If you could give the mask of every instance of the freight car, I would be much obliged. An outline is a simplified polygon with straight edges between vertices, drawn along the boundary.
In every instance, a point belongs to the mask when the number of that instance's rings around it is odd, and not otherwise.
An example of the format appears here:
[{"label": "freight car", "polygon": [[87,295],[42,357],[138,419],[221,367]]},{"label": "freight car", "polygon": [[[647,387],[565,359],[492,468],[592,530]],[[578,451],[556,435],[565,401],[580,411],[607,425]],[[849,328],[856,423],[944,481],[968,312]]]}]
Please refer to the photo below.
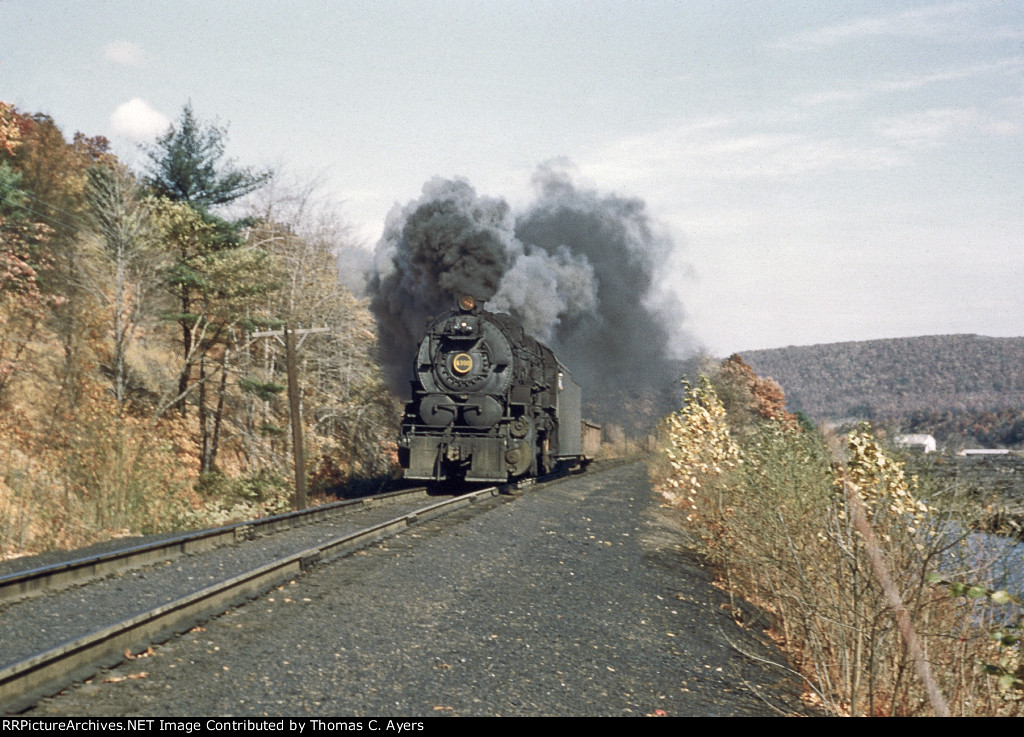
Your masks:
[{"label": "freight car", "polygon": [[399,458],[406,478],[431,481],[482,482],[501,483],[586,466],[600,447],[600,427],[581,421],[581,389],[551,350],[528,335],[512,316],[484,311],[473,296],[461,296],[454,310],[431,321],[419,346],[413,367],[412,398],[405,408],[399,442]]}]

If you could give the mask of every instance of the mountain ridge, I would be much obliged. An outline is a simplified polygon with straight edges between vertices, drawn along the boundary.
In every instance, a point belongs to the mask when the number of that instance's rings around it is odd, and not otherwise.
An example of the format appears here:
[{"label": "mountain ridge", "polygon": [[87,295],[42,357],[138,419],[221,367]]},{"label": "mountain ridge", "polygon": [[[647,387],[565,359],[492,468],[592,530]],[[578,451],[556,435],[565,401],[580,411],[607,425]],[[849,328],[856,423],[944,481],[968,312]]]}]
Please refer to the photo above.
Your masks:
[{"label": "mountain ridge", "polygon": [[964,333],[829,343],[741,352],[743,359],[760,375],[774,378],[785,390],[790,411],[800,410],[817,420],[871,419],[905,417],[916,412],[942,410],[971,413],[1024,408],[1024,337],[994,337]]}]

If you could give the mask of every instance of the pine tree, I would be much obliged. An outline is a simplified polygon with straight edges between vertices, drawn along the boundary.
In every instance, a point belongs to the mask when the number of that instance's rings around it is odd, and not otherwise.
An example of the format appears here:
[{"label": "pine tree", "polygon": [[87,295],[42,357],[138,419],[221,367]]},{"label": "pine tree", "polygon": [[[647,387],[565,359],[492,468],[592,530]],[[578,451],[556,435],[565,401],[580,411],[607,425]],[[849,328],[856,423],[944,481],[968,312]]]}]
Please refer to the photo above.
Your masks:
[{"label": "pine tree", "polygon": [[[212,211],[258,189],[270,179],[270,172],[237,167],[232,160],[224,158],[226,129],[197,120],[190,104],[184,106],[179,121],[145,151],[150,162],[145,184],[165,202],[158,213],[171,258],[165,281],[179,308],[172,316],[181,327],[182,368],[174,404],[185,417],[189,393],[196,386],[202,453],[201,471],[208,472],[214,468],[228,368],[236,321],[243,317],[249,298],[274,289],[267,253],[247,246],[242,232],[248,220],[229,221]],[[211,410],[207,405],[207,383],[219,377],[216,407]]]},{"label": "pine tree", "polygon": [[195,118],[191,102],[183,107],[180,120],[152,145],[144,148],[149,160],[148,175],[145,182],[154,193],[176,202],[183,202],[204,213],[214,207],[232,202],[260,188],[271,178],[271,172],[237,167],[232,159],[224,160],[227,130],[212,124],[205,124]]}]

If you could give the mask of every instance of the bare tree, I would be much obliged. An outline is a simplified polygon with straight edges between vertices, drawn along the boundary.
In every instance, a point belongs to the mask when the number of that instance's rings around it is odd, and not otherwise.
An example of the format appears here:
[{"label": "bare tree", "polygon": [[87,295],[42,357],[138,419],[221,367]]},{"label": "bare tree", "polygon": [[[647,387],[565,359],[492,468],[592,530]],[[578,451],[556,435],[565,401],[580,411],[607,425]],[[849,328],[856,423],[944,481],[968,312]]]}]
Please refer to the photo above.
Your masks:
[{"label": "bare tree", "polygon": [[[338,253],[357,248],[352,230],[337,218],[337,207],[318,203],[311,188],[291,191],[278,187],[276,191],[264,190],[268,196],[261,208],[261,223],[249,232],[250,240],[272,255],[281,286],[265,304],[264,316],[297,327],[326,327],[328,332],[309,335],[299,350],[299,370],[302,386],[302,414],[307,431],[307,444],[314,446],[309,456],[323,478],[334,475],[334,480],[384,473],[390,468],[387,448],[394,439],[399,408],[382,380],[376,354],[375,324],[366,306],[339,280]],[[278,430],[288,424],[283,399],[279,399],[284,365],[283,346],[269,340],[239,356],[239,368],[244,371],[248,398],[247,425],[240,429],[254,464],[270,463],[282,470],[287,463],[286,435]]]},{"label": "bare tree", "polygon": [[92,259],[86,265],[87,288],[109,313],[112,326],[112,354],[110,370],[115,398],[123,408],[127,398],[128,378],[127,351],[145,312],[145,306],[159,282],[158,254],[154,246],[154,233],[151,204],[140,197],[135,183],[127,173],[105,166],[98,165],[89,169],[86,196]]}]

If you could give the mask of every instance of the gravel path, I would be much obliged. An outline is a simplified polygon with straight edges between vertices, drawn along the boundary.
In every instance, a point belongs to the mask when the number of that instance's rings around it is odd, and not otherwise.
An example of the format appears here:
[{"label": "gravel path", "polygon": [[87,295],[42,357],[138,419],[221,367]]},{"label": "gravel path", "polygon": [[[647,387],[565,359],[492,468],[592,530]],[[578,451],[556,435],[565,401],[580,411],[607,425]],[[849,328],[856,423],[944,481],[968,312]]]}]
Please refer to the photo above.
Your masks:
[{"label": "gravel path", "polygon": [[423,524],[364,552],[322,568],[157,649],[154,657],[135,659],[35,708],[30,716],[73,715],[625,715],[766,715],[799,710],[798,691],[780,677],[781,671],[740,654],[731,643],[762,658],[782,659],[761,641],[762,633],[740,629],[722,612],[723,594],[709,585],[709,573],[685,547],[670,510],[662,510],[649,488],[642,463],[569,479],[511,500],[507,496]]}]

